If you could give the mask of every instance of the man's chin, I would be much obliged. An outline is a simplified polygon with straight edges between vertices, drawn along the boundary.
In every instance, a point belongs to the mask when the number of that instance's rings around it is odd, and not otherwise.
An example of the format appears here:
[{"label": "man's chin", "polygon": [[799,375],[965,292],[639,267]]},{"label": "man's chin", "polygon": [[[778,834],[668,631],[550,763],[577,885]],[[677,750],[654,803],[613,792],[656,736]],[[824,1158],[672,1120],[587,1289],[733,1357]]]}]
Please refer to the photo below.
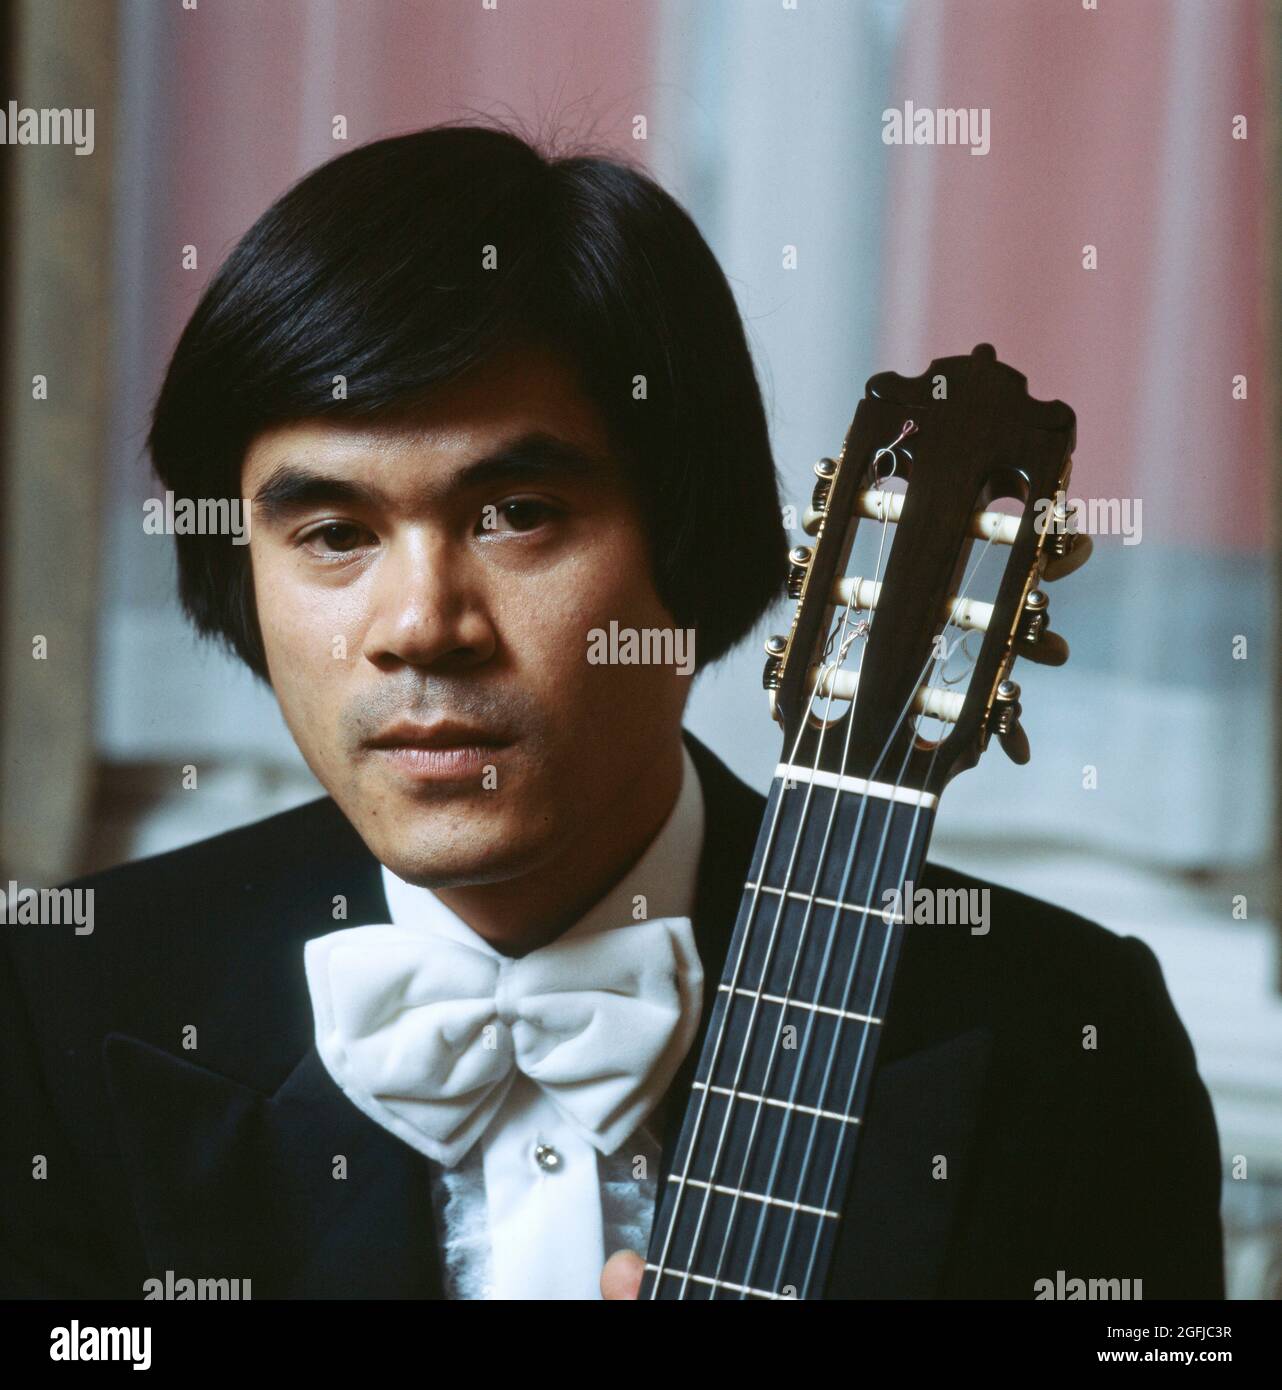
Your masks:
[{"label": "man's chin", "polygon": [[430,890],[505,882],[531,872],[547,861],[550,845],[528,841],[528,829],[487,818],[483,826],[460,825],[458,817],[450,817],[437,828],[434,817],[409,814],[394,821],[397,833],[387,836],[389,825],[383,818],[363,838],[380,862],[405,882]]},{"label": "man's chin", "polygon": [[432,890],[459,888],[506,882],[529,871],[533,864],[513,860],[509,852],[498,852],[482,858],[452,856],[448,857],[393,853],[375,855],[397,877],[414,886]]}]

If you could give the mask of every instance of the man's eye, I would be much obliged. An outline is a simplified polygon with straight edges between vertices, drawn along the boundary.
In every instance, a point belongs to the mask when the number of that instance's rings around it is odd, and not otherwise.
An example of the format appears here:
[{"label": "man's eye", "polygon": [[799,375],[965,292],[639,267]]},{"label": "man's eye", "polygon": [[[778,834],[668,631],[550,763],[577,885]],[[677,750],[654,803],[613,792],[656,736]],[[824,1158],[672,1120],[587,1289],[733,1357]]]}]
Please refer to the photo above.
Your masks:
[{"label": "man's eye", "polygon": [[538,498],[515,498],[484,508],[480,528],[482,533],[508,531],[522,532],[535,529],[554,515],[556,509]]},{"label": "man's eye", "polygon": [[304,544],[320,554],[338,554],[350,552],[366,542],[370,537],[370,533],[364,528],[352,523],[342,522],[332,522],[317,528],[306,535],[303,539]]}]

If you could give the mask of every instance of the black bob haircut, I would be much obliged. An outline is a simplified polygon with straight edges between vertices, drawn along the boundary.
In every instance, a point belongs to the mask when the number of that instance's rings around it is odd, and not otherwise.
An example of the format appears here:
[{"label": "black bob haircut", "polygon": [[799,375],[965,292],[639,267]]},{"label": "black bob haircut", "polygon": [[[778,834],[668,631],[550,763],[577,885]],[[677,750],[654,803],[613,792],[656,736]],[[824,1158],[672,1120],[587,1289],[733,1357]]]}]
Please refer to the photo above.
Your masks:
[{"label": "black bob haircut", "polygon": [[[161,482],[179,498],[236,498],[245,451],[260,432],[282,423],[329,417],[375,421],[401,418],[429,391],[513,343],[530,342],[557,350],[574,367],[640,497],[649,533],[655,588],[680,627],[695,627],[699,667],[716,660],[748,632],[783,588],[787,547],[765,414],[739,312],[724,274],[689,215],[652,179],[621,162],[591,154],[547,155],[510,130],[453,124],[380,140],[335,158],[307,175],[271,206],[237,244],[206,290],[176,346],[154,409],[148,447]],[[181,603],[199,631],[224,641],[260,677],[267,678],[247,550],[222,534],[176,536]],[[334,399],[334,376],[347,378],[347,399]],[[485,268],[485,247],[495,247],[497,268]],[[634,399],[636,377],[645,377],[644,399]]]}]

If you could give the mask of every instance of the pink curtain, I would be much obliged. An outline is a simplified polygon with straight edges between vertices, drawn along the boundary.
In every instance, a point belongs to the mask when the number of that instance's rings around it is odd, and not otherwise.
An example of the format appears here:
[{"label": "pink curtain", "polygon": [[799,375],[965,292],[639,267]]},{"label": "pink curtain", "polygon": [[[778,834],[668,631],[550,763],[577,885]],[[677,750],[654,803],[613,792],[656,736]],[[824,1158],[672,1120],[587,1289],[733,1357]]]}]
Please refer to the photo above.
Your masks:
[{"label": "pink curtain", "polygon": [[[980,6],[924,2],[908,7],[895,95],[920,107],[990,107],[991,151],[979,158],[966,149],[893,148],[888,199],[886,292],[881,340],[885,362],[916,373],[934,354],[964,352],[985,339],[1028,376],[1032,394],[1067,399],[1079,414],[1073,486],[1078,495],[1141,497],[1154,544],[1195,543],[1263,553],[1270,540],[1273,377],[1266,282],[1272,117],[1264,68],[1275,41],[1268,0],[1103,0],[1099,8],[1002,0]],[[1083,246],[1098,247],[1098,270],[1082,269]],[[1233,399],[1232,378],[1247,377],[1247,400]],[[1232,138],[1237,116],[1246,117],[1247,139]]]},{"label": "pink curtain", "polygon": [[[566,126],[577,137],[592,131],[606,145],[636,149],[629,129],[641,88],[651,77],[653,4],[598,0],[500,0],[492,10],[478,1],[422,4],[422,0],[270,0],[220,0],[186,13],[176,8],[167,21],[173,45],[168,98],[174,111],[172,234],[178,245],[197,240],[204,252],[201,277],[173,275],[163,311],[175,337],[220,257],[282,191],[309,169],[363,143],[440,121],[475,118],[518,119],[526,129],[550,136]],[[331,123],[338,114],[347,118],[347,139],[334,140]]]}]

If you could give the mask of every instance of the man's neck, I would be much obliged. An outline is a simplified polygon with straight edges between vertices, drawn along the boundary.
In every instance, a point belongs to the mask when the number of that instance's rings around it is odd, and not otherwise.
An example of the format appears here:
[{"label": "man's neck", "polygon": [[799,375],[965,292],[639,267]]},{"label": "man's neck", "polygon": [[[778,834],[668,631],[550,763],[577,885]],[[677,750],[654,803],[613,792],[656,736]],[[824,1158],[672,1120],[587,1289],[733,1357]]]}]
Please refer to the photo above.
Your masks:
[{"label": "man's neck", "polygon": [[433,890],[439,900],[496,950],[514,958],[549,944],[571,928],[629,872],[658,834],[673,811],[682,786],[683,751],[679,740],[665,759],[650,765],[640,784],[620,789],[616,816],[591,818],[580,835],[563,853],[530,874],[497,883],[469,885]]}]

